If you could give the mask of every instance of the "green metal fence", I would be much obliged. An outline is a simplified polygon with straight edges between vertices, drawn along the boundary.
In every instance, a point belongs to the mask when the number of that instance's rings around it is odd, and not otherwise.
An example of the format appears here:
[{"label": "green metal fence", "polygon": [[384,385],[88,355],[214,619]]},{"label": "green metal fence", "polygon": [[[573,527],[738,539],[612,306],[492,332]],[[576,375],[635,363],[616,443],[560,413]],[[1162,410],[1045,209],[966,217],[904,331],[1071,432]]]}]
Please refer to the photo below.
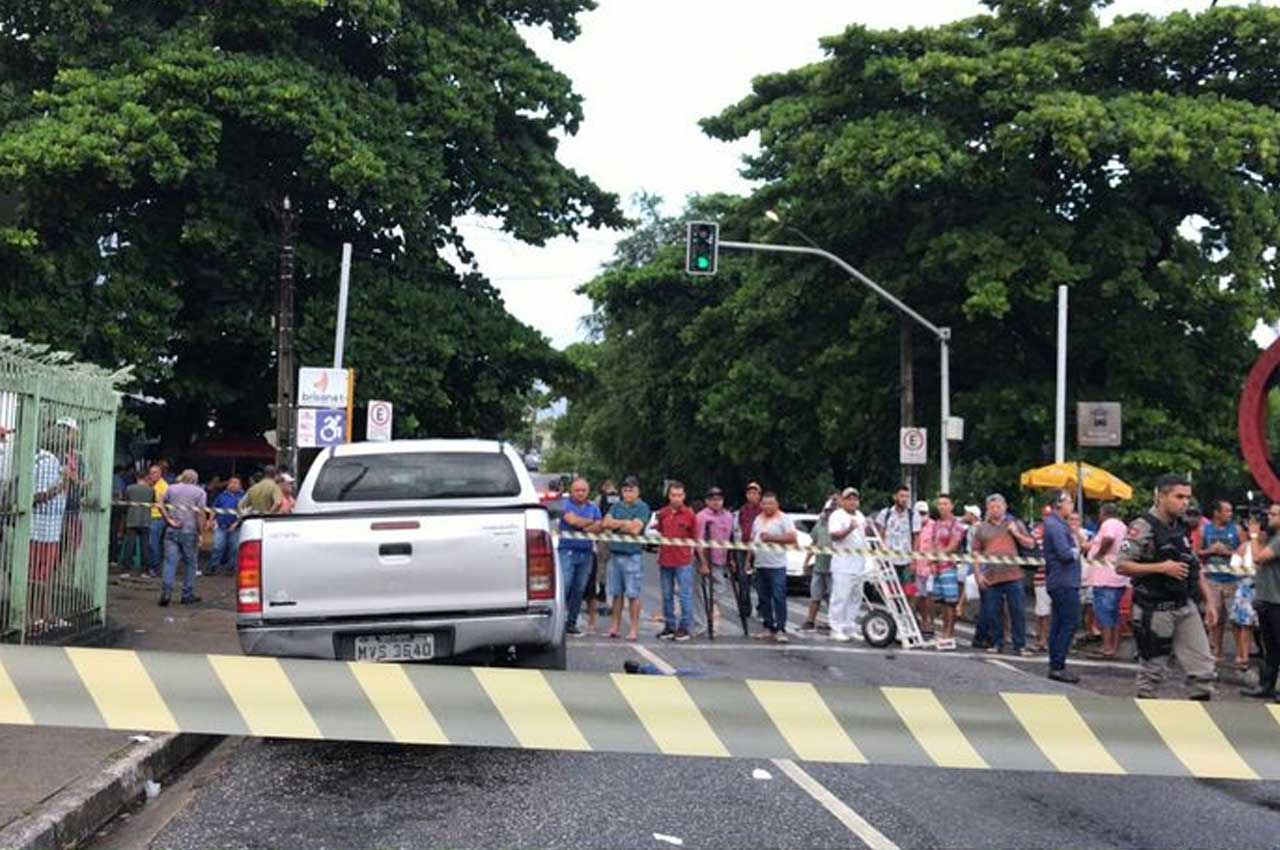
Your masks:
[{"label": "green metal fence", "polygon": [[114,442],[119,396],[116,388],[129,377],[128,370],[113,373],[91,365],[74,362],[69,355],[0,335],[0,490],[0,639],[9,642],[50,643],[69,639],[105,624]]}]

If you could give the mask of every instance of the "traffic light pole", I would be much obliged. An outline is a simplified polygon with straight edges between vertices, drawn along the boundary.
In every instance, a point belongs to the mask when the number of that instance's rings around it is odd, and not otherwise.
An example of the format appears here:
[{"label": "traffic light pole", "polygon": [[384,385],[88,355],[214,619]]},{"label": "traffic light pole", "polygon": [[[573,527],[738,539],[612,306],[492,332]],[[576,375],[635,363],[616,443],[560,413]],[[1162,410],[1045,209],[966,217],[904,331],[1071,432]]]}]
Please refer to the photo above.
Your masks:
[{"label": "traffic light pole", "polygon": [[951,472],[947,429],[951,416],[950,393],[950,351],[951,329],[937,326],[838,256],[818,247],[727,241],[721,240],[718,244],[722,249],[774,253],[800,254],[821,257],[836,265],[889,303],[896,309],[928,330],[938,341],[940,353],[941,409],[940,458],[940,492],[950,492]]}]

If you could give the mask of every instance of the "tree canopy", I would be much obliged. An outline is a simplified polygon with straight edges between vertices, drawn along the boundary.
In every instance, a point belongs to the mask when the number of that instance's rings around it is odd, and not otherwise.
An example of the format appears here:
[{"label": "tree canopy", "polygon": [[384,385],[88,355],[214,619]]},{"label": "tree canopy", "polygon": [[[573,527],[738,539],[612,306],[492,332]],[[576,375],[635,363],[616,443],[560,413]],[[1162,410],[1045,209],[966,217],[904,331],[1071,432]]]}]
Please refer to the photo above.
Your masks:
[{"label": "tree canopy", "polygon": [[[936,28],[878,32],[856,25],[822,41],[827,59],[756,80],[749,96],[702,123],[709,135],[729,141],[759,134],[759,152],[746,160],[744,174],[761,184],[749,197],[698,200],[689,214],[714,212],[727,239],[798,243],[798,231],[854,264],[938,325],[953,328],[953,413],[967,420],[965,441],[957,446],[952,489],[965,496],[1016,486],[1016,472],[1052,457],[1056,287],[1070,290],[1069,401],[1123,401],[1125,447],[1081,453],[1141,486],[1161,471],[1190,472],[1203,489],[1235,492],[1246,480],[1235,437],[1235,404],[1244,375],[1259,352],[1249,337],[1259,317],[1275,322],[1280,224],[1280,78],[1273,54],[1280,41],[1280,8],[1218,7],[1197,15],[1120,17],[1104,28],[1086,0],[990,0],[991,13]],[[683,276],[683,247],[667,244],[648,261],[613,268],[583,287],[596,303],[595,381],[578,393],[563,430],[595,449],[597,465],[731,486],[758,475],[799,501],[815,501],[826,486],[847,482],[885,490],[897,483],[899,316],[874,294],[817,260],[721,254],[721,274],[709,280]],[[936,454],[939,397],[936,346],[915,334],[917,422],[931,427],[931,453]],[[923,481],[936,487],[932,464]],[[773,208],[782,225],[762,216]]]},{"label": "tree canopy", "polygon": [[494,216],[513,236],[532,243],[622,221],[613,197],[557,161],[557,135],[576,132],[583,112],[568,79],[537,57],[521,38],[516,24],[548,26],[558,38],[571,39],[590,0],[178,0],[44,0],[4,4],[0,14],[0,198],[9,212],[0,222],[0,330],[64,348],[106,366],[135,365],[141,389],[168,402],[158,419],[171,445],[181,446],[208,426],[238,431],[266,427],[274,395],[274,295],[285,198],[295,216],[300,351],[313,362],[327,363],[332,331],[339,247],[344,240],[357,245],[347,362],[369,381],[356,389],[394,395],[420,427],[435,434],[495,433],[517,422],[536,380],[553,380],[566,369],[544,338],[507,315],[494,289],[477,274],[459,274],[437,258],[446,248],[470,258],[455,222],[464,213]]}]

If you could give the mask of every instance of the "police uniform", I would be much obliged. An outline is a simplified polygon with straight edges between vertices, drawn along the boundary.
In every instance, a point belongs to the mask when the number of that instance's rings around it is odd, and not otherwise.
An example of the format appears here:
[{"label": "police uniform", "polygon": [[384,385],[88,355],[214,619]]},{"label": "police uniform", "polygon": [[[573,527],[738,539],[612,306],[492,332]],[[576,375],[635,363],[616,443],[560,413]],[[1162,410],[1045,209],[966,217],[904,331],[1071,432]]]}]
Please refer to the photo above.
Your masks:
[{"label": "police uniform", "polygon": [[1137,680],[1138,697],[1153,698],[1166,673],[1169,657],[1175,656],[1186,675],[1192,699],[1209,699],[1212,695],[1216,672],[1205,627],[1195,603],[1199,598],[1199,563],[1192,549],[1185,524],[1180,518],[1166,524],[1153,512],[1134,520],[1120,549],[1118,562],[1155,563],[1172,560],[1188,565],[1188,574],[1182,581],[1161,573],[1132,576],[1133,594],[1131,622],[1139,657]]}]

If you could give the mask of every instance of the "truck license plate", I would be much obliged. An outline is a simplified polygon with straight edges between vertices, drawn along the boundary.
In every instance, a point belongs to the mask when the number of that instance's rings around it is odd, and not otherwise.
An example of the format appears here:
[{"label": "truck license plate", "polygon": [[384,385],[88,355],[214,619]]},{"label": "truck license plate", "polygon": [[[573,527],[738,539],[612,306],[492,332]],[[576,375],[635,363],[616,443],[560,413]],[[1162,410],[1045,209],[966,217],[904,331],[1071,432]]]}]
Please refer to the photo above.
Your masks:
[{"label": "truck license plate", "polygon": [[400,634],[396,635],[382,635],[360,636],[355,638],[355,661],[396,662],[430,660],[434,657],[434,636],[430,634]]}]

